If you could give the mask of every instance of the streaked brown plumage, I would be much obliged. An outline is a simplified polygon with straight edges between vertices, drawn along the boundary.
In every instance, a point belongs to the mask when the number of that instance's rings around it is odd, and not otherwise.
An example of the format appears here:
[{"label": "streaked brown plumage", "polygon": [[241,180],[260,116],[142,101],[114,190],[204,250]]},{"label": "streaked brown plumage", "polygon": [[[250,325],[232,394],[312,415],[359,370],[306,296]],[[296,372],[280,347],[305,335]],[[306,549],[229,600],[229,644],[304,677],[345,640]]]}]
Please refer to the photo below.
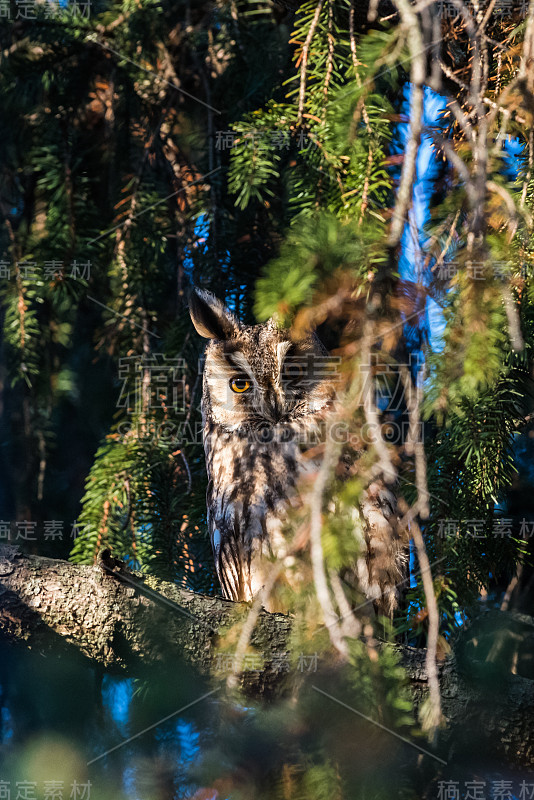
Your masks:
[{"label": "streaked brown plumage", "polygon": [[[317,461],[305,457],[306,443],[316,442],[333,402],[333,385],[329,374],[326,350],[314,334],[301,341],[292,341],[288,331],[278,329],[272,321],[261,325],[245,326],[218,300],[208,292],[196,290],[190,301],[191,318],[198,333],[209,340],[205,356],[202,405],[204,445],[209,483],[207,494],[208,523],[217,572],[224,597],[236,600],[251,600],[264,584],[268,562],[288,557],[287,546],[282,529],[288,506],[297,495],[297,483],[304,473],[317,470]],[[395,535],[395,496],[377,481],[366,490],[361,507],[354,512],[363,524],[355,525],[355,529],[366,531],[362,548],[366,555],[355,565],[354,572],[361,589],[387,614],[395,605],[396,585],[402,577],[404,547]]]}]

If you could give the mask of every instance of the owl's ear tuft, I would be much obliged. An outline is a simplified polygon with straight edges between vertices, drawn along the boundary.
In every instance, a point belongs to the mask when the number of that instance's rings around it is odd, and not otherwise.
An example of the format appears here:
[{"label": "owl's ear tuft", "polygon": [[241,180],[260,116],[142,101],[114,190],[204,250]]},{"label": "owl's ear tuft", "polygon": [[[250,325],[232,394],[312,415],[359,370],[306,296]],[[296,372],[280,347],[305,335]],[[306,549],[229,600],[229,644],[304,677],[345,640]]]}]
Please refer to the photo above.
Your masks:
[{"label": "owl's ear tuft", "polygon": [[239,333],[241,326],[239,322],[220,300],[211,293],[205,290],[196,288],[192,291],[189,303],[190,314],[194,327],[200,336],[211,339],[224,340],[234,337]]}]

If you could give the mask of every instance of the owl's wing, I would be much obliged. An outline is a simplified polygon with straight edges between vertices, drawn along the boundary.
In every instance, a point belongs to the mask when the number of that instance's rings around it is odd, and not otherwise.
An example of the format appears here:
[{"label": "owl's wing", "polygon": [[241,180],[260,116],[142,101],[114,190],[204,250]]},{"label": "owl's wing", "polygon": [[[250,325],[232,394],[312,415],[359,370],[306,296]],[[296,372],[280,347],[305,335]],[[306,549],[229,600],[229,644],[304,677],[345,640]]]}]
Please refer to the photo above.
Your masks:
[{"label": "owl's wing", "polygon": [[216,521],[211,516],[209,528],[216,570],[223,596],[228,599],[235,600],[242,599],[241,584],[242,586],[241,565],[235,537],[228,534],[221,523]]},{"label": "owl's wing", "polygon": [[391,616],[398,603],[407,575],[408,553],[408,534],[399,532],[397,505],[394,493],[380,480],[376,480],[365,491],[360,502],[361,515],[363,519],[367,550],[363,564],[359,564],[359,578],[366,595],[374,600],[378,612],[386,616]]},{"label": "owl's wing", "polygon": [[208,526],[213,552],[216,570],[223,596],[234,601],[247,601],[252,599],[250,585],[250,553],[243,538],[243,525],[240,513],[240,504],[227,502],[224,497],[215,497],[212,492],[212,480],[208,486]]},{"label": "owl's wing", "polygon": [[209,529],[217,573],[224,598],[236,601],[251,602],[264,585],[269,559],[273,554],[264,516],[259,513],[245,520],[242,503],[236,502],[219,508],[215,506],[208,514]]}]

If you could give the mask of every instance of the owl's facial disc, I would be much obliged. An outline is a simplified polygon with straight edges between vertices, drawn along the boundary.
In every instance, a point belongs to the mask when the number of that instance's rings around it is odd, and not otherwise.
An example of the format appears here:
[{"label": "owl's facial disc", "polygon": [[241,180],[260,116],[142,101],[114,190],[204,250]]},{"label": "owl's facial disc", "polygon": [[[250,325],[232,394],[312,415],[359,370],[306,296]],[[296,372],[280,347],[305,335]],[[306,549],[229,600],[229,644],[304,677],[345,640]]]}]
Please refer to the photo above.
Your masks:
[{"label": "owl's facial disc", "polygon": [[211,342],[206,355],[205,379],[208,392],[213,420],[229,430],[253,429],[260,427],[286,426],[326,407],[330,400],[323,380],[325,356],[308,345],[296,344],[283,337],[281,332],[268,331],[264,325],[244,330],[243,334],[224,342]]},{"label": "owl's facial disc", "polygon": [[196,290],[191,297],[190,308],[192,321],[198,333],[211,340],[206,351],[204,376],[205,386],[205,401],[209,402],[209,415],[212,420],[230,430],[250,429],[259,426],[284,426],[305,418],[327,407],[331,403],[332,387],[329,378],[325,377],[324,366],[328,358],[324,349],[315,335],[299,342],[292,341],[289,332],[279,330],[271,320],[263,325],[245,326],[216,298],[208,292]]}]

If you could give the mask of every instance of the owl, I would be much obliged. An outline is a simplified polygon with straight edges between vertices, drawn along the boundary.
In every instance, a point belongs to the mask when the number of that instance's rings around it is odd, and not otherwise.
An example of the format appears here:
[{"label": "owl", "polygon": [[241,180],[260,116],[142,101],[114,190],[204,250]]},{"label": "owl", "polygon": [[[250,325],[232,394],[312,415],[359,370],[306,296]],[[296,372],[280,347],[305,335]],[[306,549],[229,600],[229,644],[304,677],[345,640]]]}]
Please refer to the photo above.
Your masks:
[{"label": "owl", "polygon": [[[288,511],[298,496],[300,483],[307,473],[312,477],[317,474],[318,462],[306,450],[323,435],[326,421],[333,408],[334,389],[327,351],[314,333],[295,342],[288,330],[279,329],[273,321],[251,326],[242,324],[228,308],[209,292],[196,288],[190,299],[191,318],[197,333],[209,340],[205,353],[202,402],[203,438],[208,478],[207,499],[208,525],[217,573],[223,596],[236,601],[251,601],[264,585],[273,560],[291,559],[283,530]],[[395,496],[378,480],[365,491],[354,516],[360,520],[354,531],[363,531],[362,556],[352,571],[362,591],[373,600],[381,613],[391,613],[395,606],[405,561],[404,544],[396,531]]]}]

